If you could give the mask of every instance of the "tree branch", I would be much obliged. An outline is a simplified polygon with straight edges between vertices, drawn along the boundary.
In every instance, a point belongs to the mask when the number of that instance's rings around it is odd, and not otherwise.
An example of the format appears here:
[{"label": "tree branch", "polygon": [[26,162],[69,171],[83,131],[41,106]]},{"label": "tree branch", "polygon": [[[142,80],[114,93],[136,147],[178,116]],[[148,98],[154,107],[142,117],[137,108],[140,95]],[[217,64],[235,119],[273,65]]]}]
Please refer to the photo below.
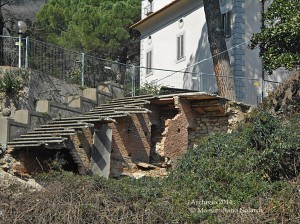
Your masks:
[{"label": "tree branch", "polygon": [[[2,4],[0,4],[0,8],[6,5],[7,4],[9,4],[9,0],[8,2],[6,2]],[[1,2],[1,1],[0,0],[0,2]]]}]

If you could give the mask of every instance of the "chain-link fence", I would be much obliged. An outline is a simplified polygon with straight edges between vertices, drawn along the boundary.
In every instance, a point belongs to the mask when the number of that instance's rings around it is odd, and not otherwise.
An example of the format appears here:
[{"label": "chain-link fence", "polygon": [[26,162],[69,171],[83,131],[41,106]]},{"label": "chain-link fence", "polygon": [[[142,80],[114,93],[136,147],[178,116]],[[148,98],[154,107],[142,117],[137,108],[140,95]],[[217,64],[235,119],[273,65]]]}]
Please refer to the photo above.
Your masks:
[{"label": "chain-link fence", "polygon": [[[86,54],[73,51],[57,46],[36,40],[28,38],[22,38],[21,49],[21,67],[28,68],[53,76],[70,83],[91,87],[95,87],[100,83],[106,81],[113,81],[124,85],[125,93],[134,95],[134,89],[139,83],[139,69],[135,69],[135,66],[107,60]],[[19,37],[0,36],[0,65],[17,67],[19,64]]]}]

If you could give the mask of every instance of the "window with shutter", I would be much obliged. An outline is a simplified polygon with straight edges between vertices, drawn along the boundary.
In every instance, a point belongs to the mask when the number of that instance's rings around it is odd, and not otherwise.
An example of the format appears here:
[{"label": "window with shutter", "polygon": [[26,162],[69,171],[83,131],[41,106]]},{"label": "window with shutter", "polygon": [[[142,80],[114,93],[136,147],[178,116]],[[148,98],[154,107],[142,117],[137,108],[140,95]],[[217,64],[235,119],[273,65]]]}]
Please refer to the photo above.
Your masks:
[{"label": "window with shutter", "polygon": [[225,37],[227,38],[231,36],[231,30],[232,16],[232,12],[230,11],[225,12],[227,13],[222,14],[222,23]]},{"label": "window with shutter", "polygon": [[152,51],[148,51],[146,55],[146,73],[148,74],[152,72]]},{"label": "window with shutter", "polygon": [[183,58],[184,58],[184,34],[180,34],[182,35],[177,36],[177,60],[179,60]]}]

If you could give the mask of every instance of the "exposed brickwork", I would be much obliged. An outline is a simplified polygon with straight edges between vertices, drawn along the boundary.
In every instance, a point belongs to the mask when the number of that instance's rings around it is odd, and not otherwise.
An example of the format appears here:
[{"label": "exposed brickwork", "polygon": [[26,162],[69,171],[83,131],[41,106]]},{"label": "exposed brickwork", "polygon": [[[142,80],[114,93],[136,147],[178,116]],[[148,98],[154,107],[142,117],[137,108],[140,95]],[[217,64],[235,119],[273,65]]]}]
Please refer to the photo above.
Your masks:
[{"label": "exposed brickwork", "polygon": [[174,160],[180,156],[187,151],[188,145],[188,137],[190,128],[195,128],[195,116],[190,106],[189,102],[185,100],[178,97],[174,97],[174,103],[179,112],[173,119],[166,120],[165,124],[166,128],[163,134],[163,138],[161,143],[162,145],[161,153],[164,153],[160,156],[164,156]]},{"label": "exposed brickwork", "polygon": [[135,114],[130,116],[117,119],[117,123],[112,123],[108,125],[112,130],[112,141],[111,164],[111,171],[112,175],[117,175],[122,172],[124,167],[133,162],[149,162],[150,155],[151,135],[151,124],[150,119],[148,114]]},{"label": "exposed brickwork", "polygon": [[83,131],[78,131],[76,135],[72,135],[70,138],[73,144],[73,147],[71,148],[72,154],[73,156],[77,156],[78,163],[82,163],[83,167],[79,165],[79,172],[84,174],[89,173],[91,165],[91,147],[93,143],[93,130],[90,128],[85,128],[81,130]]}]

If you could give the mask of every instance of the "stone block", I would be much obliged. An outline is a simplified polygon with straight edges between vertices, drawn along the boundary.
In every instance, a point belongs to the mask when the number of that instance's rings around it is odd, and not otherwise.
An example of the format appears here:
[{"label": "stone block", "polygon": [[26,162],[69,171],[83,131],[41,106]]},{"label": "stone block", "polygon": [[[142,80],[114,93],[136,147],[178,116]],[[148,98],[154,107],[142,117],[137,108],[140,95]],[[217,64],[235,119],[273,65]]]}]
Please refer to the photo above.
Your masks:
[{"label": "stone block", "polygon": [[67,99],[68,106],[75,108],[81,108],[82,106],[81,97],[78,95],[74,95],[76,96],[68,96]]},{"label": "stone block", "polygon": [[84,97],[97,102],[98,101],[97,94],[97,89],[95,88],[86,88],[88,89],[84,89],[83,92],[83,97]]},{"label": "stone block", "polygon": [[49,113],[50,111],[50,101],[46,100],[38,100],[37,103],[36,107],[36,111],[45,113]]}]

